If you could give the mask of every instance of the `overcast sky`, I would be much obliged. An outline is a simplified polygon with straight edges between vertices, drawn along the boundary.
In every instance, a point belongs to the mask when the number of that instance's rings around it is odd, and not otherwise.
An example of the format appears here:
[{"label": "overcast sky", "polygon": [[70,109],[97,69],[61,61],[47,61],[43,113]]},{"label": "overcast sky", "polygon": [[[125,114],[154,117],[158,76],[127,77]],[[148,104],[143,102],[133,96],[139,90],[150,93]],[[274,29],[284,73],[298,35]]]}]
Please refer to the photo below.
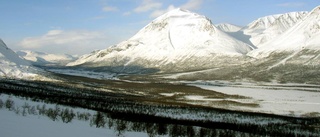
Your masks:
[{"label": "overcast sky", "polygon": [[0,0],[0,38],[4,40],[11,49],[16,50],[30,50],[51,53],[64,53],[82,55],[98,49],[104,49],[129,38],[158,16],[172,9],[180,7],[206,16],[216,24],[225,22],[241,26],[244,26],[256,19],[268,15],[277,14],[295,11],[310,11],[320,4],[320,0]]}]

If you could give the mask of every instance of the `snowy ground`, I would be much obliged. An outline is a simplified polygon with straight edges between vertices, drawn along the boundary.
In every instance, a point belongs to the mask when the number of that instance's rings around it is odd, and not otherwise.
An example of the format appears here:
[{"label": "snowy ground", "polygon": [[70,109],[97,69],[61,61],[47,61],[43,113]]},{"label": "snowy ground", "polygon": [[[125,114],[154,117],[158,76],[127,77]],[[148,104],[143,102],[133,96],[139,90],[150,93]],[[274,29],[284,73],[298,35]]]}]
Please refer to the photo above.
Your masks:
[{"label": "snowy ground", "polygon": [[197,71],[188,72],[184,72],[173,74],[169,74],[162,76],[162,78],[173,79],[177,79],[182,76],[186,75],[190,75],[198,73],[210,72],[211,71],[219,69],[220,68],[215,68],[213,69],[209,69]]},{"label": "snowy ground", "polygon": [[[13,113],[15,112],[5,111],[0,110],[0,128],[1,136],[6,137],[116,137],[117,135],[116,131],[106,128],[100,128],[90,127],[89,122],[81,121],[72,121],[72,123],[64,123],[60,121],[52,121],[47,118],[29,115],[30,116],[20,116]],[[138,137],[149,136],[145,133],[126,132],[124,136],[129,137]]]},{"label": "snowy ground", "polygon": [[[319,87],[315,85],[310,85],[305,87],[305,92],[301,84],[297,86],[291,85],[278,85],[274,87],[271,85],[267,85],[261,86],[250,84],[231,85],[220,83],[220,85],[208,85],[196,83],[190,84],[190,85],[227,94],[234,95],[239,95],[249,97],[248,99],[231,100],[234,101],[244,103],[258,103],[260,107],[231,107],[232,109],[250,111],[255,112],[259,112],[275,114],[297,116],[309,116],[313,115],[320,116],[320,96]],[[213,101],[217,101],[205,98],[205,96],[186,96],[185,98],[190,100]]]},{"label": "snowy ground", "polygon": [[[38,115],[29,115],[23,116],[15,113],[4,108],[0,109],[0,132],[2,137],[114,137],[118,136],[118,132],[112,129],[106,128],[99,128],[91,127],[88,121],[80,121],[75,119],[68,123],[63,123],[61,120],[53,121],[46,117]],[[14,102],[16,106],[23,105],[25,102],[31,105],[42,104],[42,103],[23,100],[14,97],[10,97]],[[149,135],[146,133],[142,133],[127,131],[119,136],[132,137],[146,137]],[[77,108],[76,111],[79,112],[88,111],[93,112],[85,109]],[[0,98],[4,101],[9,97],[5,95],[1,95]],[[55,105],[45,104],[49,107]]]}]

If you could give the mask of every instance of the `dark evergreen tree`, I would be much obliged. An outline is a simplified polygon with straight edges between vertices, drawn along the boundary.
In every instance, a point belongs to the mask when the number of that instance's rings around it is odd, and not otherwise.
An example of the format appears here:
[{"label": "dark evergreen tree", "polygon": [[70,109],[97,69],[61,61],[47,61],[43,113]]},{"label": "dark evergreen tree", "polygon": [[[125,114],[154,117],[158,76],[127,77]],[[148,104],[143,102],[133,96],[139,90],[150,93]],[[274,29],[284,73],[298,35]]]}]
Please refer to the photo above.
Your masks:
[{"label": "dark evergreen tree", "polygon": [[5,107],[10,110],[10,111],[14,109],[14,101],[9,98],[8,98],[5,103]]},{"label": "dark evergreen tree", "polygon": [[0,109],[3,108],[4,103],[0,98]]}]

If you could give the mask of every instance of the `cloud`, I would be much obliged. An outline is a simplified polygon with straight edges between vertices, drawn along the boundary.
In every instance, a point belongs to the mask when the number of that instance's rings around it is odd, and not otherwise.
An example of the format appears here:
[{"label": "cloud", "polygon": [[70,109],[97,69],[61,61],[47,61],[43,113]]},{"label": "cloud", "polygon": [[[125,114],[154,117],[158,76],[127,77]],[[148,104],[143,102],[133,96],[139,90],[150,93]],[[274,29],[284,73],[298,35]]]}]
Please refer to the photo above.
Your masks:
[{"label": "cloud", "polygon": [[117,7],[109,6],[104,6],[102,10],[106,12],[117,11],[118,11],[118,8]]},{"label": "cloud", "polygon": [[189,0],[188,2],[180,6],[181,8],[189,10],[196,10],[200,8],[203,2],[203,0]]},{"label": "cloud", "polygon": [[22,40],[19,44],[19,45],[25,49],[30,49],[39,51],[43,51],[51,53],[53,52],[60,53],[79,54],[88,53],[94,49],[91,48],[95,47],[104,46],[106,40],[106,36],[102,33],[100,32],[81,30],[72,30],[68,31],[60,30],[50,30],[45,34],[41,36],[32,37],[28,37]]},{"label": "cloud", "polygon": [[278,4],[275,6],[282,7],[298,7],[303,6],[306,4],[302,2],[287,2],[289,3],[284,3]]},{"label": "cloud", "polygon": [[154,1],[155,0],[143,0],[143,1],[139,6],[134,9],[134,12],[138,13],[142,12],[146,12],[154,9],[158,9],[161,8],[162,4],[162,3]]}]

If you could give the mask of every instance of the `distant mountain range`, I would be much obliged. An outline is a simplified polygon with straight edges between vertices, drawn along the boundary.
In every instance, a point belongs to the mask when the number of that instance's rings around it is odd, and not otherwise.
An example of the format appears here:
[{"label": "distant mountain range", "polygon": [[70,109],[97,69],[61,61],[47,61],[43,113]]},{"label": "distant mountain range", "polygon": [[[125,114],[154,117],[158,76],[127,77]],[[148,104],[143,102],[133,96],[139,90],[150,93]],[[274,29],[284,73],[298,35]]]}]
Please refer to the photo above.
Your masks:
[{"label": "distant mountain range", "polygon": [[217,28],[225,32],[236,32],[240,30],[241,30],[242,27],[235,25],[227,23],[223,23],[215,25]]},{"label": "distant mountain range", "polygon": [[16,52],[19,56],[24,58],[24,59],[28,61],[32,64],[38,66],[63,66],[72,61],[76,60],[78,58],[67,54],[52,54],[48,53],[40,52],[26,50],[22,50],[20,51],[16,51]]},{"label": "distant mountain range", "polygon": [[152,21],[131,38],[116,45],[84,55],[72,62],[73,57],[66,55],[58,56],[27,51],[17,52],[22,56],[34,63],[44,62],[54,64],[61,61],[65,62],[72,61],[65,66],[75,68],[79,68],[103,72],[109,72],[125,74],[162,74],[183,73],[183,75],[179,75],[178,79],[188,79],[233,80],[245,80],[268,81],[275,80],[281,82],[320,83],[320,5],[309,12],[293,12],[282,14],[266,16],[253,21],[246,26],[242,27],[226,23],[215,25],[206,17],[183,9],[176,9],[168,12]]}]

